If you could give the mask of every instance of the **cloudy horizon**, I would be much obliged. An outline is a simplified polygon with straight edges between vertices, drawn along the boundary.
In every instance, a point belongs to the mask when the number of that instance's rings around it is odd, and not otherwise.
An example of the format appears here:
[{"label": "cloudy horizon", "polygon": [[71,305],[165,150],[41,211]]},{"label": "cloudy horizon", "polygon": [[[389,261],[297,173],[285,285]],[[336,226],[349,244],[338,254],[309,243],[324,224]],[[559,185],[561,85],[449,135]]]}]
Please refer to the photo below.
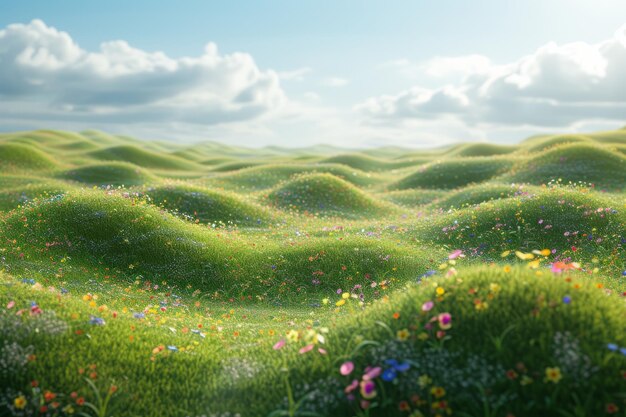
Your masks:
[{"label": "cloudy horizon", "polygon": [[[560,32],[544,33],[543,40],[531,47],[503,48],[501,52],[478,53],[490,35],[487,31],[463,47],[449,40],[417,57],[395,51],[376,52],[375,43],[391,45],[393,32],[378,35],[388,40],[372,41],[372,53],[339,59],[335,50],[354,37],[347,26],[344,34],[307,33],[307,42],[321,42],[320,51],[289,56],[283,44],[289,40],[284,33],[267,51],[243,39],[237,49],[223,48],[219,40],[193,35],[202,48],[175,48],[165,42],[161,49],[149,30],[142,32],[149,46],[137,45],[137,40],[120,38],[115,31],[97,30],[83,43],[86,28],[73,30],[46,10],[26,21],[18,19],[27,12],[6,13],[2,20],[19,18],[0,27],[0,131],[46,128],[73,130],[96,129],[148,139],[166,139],[184,142],[208,140],[253,147],[272,145],[291,147],[325,143],[347,148],[391,145],[412,147],[439,146],[461,141],[517,142],[530,135],[557,132],[580,132],[624,127],[626,119],[626,24],[595,28],[602,38],[565,36],[566,40],[550,38]],[[625,10],[619,3],[607,2],[613,11]],[[293,28],[294,36],[291,49],[303,35]],[[277,34],[258,35],[276,38]]]}]

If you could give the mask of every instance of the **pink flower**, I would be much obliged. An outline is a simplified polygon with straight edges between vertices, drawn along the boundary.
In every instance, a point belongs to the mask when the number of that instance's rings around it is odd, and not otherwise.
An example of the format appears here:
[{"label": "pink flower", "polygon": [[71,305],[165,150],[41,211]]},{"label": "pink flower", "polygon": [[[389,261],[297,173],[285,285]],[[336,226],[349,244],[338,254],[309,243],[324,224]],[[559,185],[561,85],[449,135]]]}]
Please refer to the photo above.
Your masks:
[{"label": "pink flower", "polygon": [[306,353],[310,351],[314,348],[314,345],[312,344],[310,344],[303,347],[299,350],[299,353],[302,354]]},{"label": "pink flower", "polygon": [[15,301],[11,301],[8,303],[6,308],[9,309],[13,308],[15,305]]},{"label": "pink flower", "polygon": [[278,341],[273,347],[274,350],[279,350],[284,347],[286,343],[284,339],[282,339]]},{"label": "pink flower", "polygon": [[345,393],[348,394],[356,389],[359,385],[359,384],[358,380],[354,379],[344,390]]},{"label": "pink flower", "polygon": [[363,376],[363,380],[365,381],[372,380],[376,378],[380,375],[382,371],[382,367],[376,367],[372,368],[368,366],[365,370],[365,374]]},{"label": "pink flower", "polygon": [[457,258],[462,255],[463,251],[458,249],[454,251],[448,256],[449,261],[450,260],[453,260]]},{"label": "pink flower", "polygon": [[354,369],[354,363],[350,361],[346,361],[348,362],[344,362],[340,367],[340,373],[345,376],[351,374]]},{"label": "pink flower", "polygon": [[442,330],[446,330],[451,328],[451,315],[448,313],[442,313],[437,316],[438,323],[439,321],[439,326]]},{"label": "pink flower", "polygon": [[323,355],[326,355],[327,353],[327,351],[326,350],[322,348],[318,348],[318,352]]},{"label": "pink flower", "polygon": [[434,302],[430,301],[428,301],[424,303],[421,308],[423,310],[421,311],[427,312],[431,310],[434,306]]}]

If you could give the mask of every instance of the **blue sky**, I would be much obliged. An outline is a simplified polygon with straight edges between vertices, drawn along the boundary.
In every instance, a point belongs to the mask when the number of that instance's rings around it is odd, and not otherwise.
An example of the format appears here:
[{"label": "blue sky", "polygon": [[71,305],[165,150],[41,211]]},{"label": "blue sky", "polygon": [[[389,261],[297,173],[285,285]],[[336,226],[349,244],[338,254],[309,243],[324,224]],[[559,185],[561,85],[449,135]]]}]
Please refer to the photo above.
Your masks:
[{"label": "blue sky", "polygon": [[[155,1],[22,1],[0,1],[0,81],[0,97],[6,107],[0,119],[0,130],[52,127],[76,130],[92,127],[141,137],[188,141],[209,139],[254,146],[272,144],[295,146],[323,142],[346,146],[370,146],[388,144],[412,146],[439,145],[461,140],[511,142],[535,133],[617,127],[626,124],[626,87],[616,74],[626,69],[626,44],[619,40],[626,21],[626,2],[621,0],[431,1],[268,1],[261,2]],[[119,41],[102,50],[103,42]]]}]

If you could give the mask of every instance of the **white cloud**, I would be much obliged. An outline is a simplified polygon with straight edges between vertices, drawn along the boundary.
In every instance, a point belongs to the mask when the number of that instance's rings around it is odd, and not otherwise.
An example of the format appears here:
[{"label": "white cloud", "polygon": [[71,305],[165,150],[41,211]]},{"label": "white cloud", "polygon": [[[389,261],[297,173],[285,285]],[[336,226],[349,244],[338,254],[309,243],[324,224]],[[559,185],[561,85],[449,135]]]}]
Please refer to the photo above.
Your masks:
[{"label": "white cloud", "polygon": [[215,44],[208,43],[200,56],[174,59],[161,52],[148,52],[135,48],[121,40],[102,43],[98,52],[89,52],[79,47],[67,33],[59,31],[39,20],[34,20],[28,24],[13,24],[0,31],[0,113],[4,119],[10,119],[66,120],[121,123],[162,122],[182,122],[207,125],[252,119],[272,112],[284,103],[285,97],[276,72],[260,70],[250,55],[242,53],[220,55]]},{"label": "white cloud", "polygon": [[329,77],[331,78],[327,78],[322,81],[322,85],[323,85],[331,87],[342,87],[348,84],[349,82],[348,80],[343,78],[337,77]]},{"label": "white cloud", "polygon": [[278,75],[281,80],[290,81],[303,81],[306,75],[310,73],[312,69],[308,67],[304,67],[293,70],[287,71],[282,71],[278,72]]},{"label": "white cloud", "polygon": [[531,54],[505,65],[494,65],[485,57],[475,55],[453,58],[436,58],[425,64],[426,73],[444,76],[456,71],[463,77],[457,84],[430,89],[415,87],[394,95],[388,95],[371,98],[355,107],[369,122],[396,121],[400,119],[431,120],[435,118],[452,116],[468,125],[565,127],[583,120],[625,120],[626,113],[626,25],[616,33],[614,38],[595,44],[579,42],[560,45],[549,43]]}]

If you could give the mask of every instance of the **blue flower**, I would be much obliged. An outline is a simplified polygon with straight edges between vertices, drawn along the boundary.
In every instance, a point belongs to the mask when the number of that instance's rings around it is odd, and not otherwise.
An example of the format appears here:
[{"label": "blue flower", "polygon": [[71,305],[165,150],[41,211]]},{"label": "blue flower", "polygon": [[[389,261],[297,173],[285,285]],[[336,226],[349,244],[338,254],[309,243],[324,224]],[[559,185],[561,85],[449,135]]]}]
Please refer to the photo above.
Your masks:
[{"label": "blue flower", "polygon": [[571,297],[568,295],[567,295],[563,297],[563,300],[562,298],[564,304],[570,304],[571,302]]},{"label": "blue flower", "polygon": [[617,345],[613,343],[609,343],[608,345],[607,343],[607,348],[611,351],[617,351],[619,349],[618,345]]},{"label": "blue flower", "polygon": [[89,323],[93,325],[97,325],[101,326],[105,325],[105,323],[104,319],[97,317],[93,316],[89,316],[91,317]]},{"label": "blue flower", "polygon": [[134,313],[133,316],[134,318],[139,319],[143,319],[145,318],[145,314],[142,312],[138,313]]},{"label": "blue flower", "polygon": [[385,381],[389,382],[395,379],[397,375],[396,371],[394,368],[390,368],[390,369],[385,370],[382,374],[381,378]]},{"label": "blue flower", "polygon": [[178,350],[178,348],[176,346],[170,345],[166,347],[168,348],[167,349],[171,351],[177,352]]},{"label": "blue flower", "polygon": [[401,372],[405,372],[410,368],[410,364],[408,362],[404,362],[400,363],[397,360],[393,359],[386,359],[385,363],[391,366],[394,371]]},{"label": "blue flower", "polygon": [[621,349],[620,347],[620,353],[625,356],[626,356],[626,347],[622,347]]}]

